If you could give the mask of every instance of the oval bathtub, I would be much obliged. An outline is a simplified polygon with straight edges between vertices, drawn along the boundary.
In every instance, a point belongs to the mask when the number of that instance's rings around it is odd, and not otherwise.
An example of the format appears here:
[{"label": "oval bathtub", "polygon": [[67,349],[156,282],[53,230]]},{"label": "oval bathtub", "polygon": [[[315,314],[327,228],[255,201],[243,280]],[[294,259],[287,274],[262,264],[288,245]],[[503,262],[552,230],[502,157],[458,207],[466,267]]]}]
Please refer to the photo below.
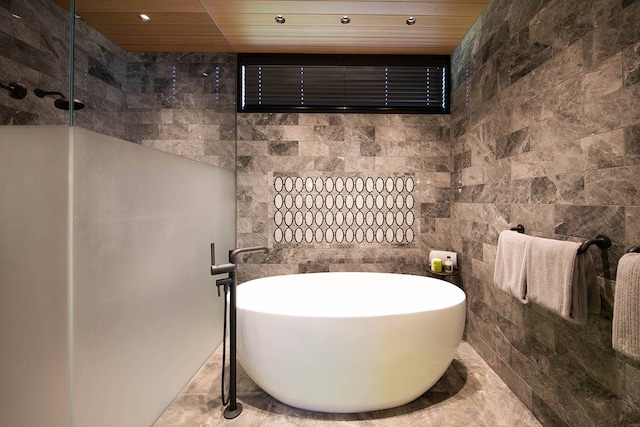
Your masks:
[{"label": "oval bathtub", "polygon": [[465,293],[456,286],[438,279],[411,275],[379,273],[346,273],[318,273],[268,277],[249,281],[237,287],[237,343],[238,357],[247,374],[266,392],[280,401],[293,407],[320,412],[347,413],[386,409],[406,404],[425,393],[446,371],[461,340],[465,321]]}]

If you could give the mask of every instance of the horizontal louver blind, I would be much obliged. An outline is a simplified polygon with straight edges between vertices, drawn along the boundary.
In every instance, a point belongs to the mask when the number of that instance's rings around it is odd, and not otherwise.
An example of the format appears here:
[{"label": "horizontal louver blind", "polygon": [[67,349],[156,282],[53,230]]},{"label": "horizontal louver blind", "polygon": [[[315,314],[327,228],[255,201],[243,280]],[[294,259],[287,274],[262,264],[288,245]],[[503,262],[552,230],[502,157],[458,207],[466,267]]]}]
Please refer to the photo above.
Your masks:
[{"label": "horizontal louver blind", "polygon": [[448,113],[447,65],[413,65],[407,66],[385,65],[326,65],[239,63],[241,83],[239,105],[239,111],[285,111],[296,110],[319,111],[342,110],[413,110],[417,112]]}]

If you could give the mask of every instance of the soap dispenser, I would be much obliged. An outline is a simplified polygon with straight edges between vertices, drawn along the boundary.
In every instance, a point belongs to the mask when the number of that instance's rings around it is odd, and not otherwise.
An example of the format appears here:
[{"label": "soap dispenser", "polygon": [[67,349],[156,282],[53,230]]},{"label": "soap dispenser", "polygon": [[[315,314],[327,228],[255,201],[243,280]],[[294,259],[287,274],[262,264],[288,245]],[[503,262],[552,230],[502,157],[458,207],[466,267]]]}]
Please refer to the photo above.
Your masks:
[{"label": "soap dispenser", "polygon": [[447,257],[443,264],[443,269],[445,273],[453,273],[454,266],[453,261],[452,261],[450,256],[447,256]]}]

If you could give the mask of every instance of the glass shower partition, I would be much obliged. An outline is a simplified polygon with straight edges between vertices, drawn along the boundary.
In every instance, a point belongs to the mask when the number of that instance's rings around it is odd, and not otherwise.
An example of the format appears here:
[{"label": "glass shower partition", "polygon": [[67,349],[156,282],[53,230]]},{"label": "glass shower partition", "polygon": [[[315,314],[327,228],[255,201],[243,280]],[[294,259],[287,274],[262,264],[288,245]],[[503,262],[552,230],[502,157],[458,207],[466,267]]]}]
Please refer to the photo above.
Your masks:
[{"label": "glass shower partition", "polygon": [[[221,77],[234,76],[235,57],[231,54],[129,54],[84,22],[81,14],[100,2],[89,0],[14,0],[0,3],[9,49],[0,53],[5,74],[0,83],[19,82],[28,89],[25,98],[12,98],[9,91],[0,91],[0,300],[0,324],[3,346],[0,356],[0,425],[103,426],[151,425],[222,341],[222,298],[218,298],[209,271],[209,243],[216,242],[217,258],[222,260],[235,245],[235,113],[231,79],[220,88]],[[184,86],[160,87],[163,93],[146,94],[138,71],[144,69],[157,71],[157,83],[175,71]]]},{"label": "glass shower partition", "polygon": [[64,108],[70,80],[69,38],[72,33],[68,12],[50,0],[13,0],[0,2],[1,35],[3,48],[0,52],[0,82],[4,90],[0,90],[0,330],[2,346],[0,353],[0,425],[36,425],[71,426],[71,379],[69,304],[71,281],[69,234],[69,209],[70,197],[69,170],[70,112]]}]

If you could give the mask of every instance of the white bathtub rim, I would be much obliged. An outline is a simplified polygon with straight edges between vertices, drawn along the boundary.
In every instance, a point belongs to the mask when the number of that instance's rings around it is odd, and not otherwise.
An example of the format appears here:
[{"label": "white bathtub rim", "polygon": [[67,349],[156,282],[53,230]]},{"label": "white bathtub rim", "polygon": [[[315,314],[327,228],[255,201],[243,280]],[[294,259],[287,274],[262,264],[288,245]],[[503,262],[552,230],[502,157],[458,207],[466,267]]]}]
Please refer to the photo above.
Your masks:
[{"label": "white bathtub rim", "polygon": [[[466,304],[466,295],[463,290],[454,284],[443,280],[431,277],[405,274],[369,272],[322,272],[271,276],[251,280],[238,286],[238,292],[237,309],[257,312],[267,315],[273,315],[289,317],[310,317],[348,319],[360,319],[401,316],[421,313],[426,311],[435,312]],[[370,279],[399,279],[407,281],[411,281],[410,286],[415,286],[419,292],[432,292],[429,296],[432,300],[419,302],[420,306],[411,308],[406,307],[405,302],[416,305],[417,301],[400,301],[403,305],[401,310],[390,310],[389,300],[380,301],[372,311],[367,313],[359,312],[352,306],[332,307],[328,305],[345,304],[339,293],[334,293],[328,301],[316,301],[306,310],[284,304],[284,308],[275,309],[266,306],[264,300],[247,304],[243,299],[243,287],[247,286],[256,287],[268,285],[282,279],[288,282],[300,278],[304,280],[332,276],[346,278],[360,277]],[[383,294],[397,299],[399,295],[394,290],[394,283],[359,284],[360,290],[372,291],[376,285]],[[428,302],[433,305],[433,299],[438,298],[438,290],[446,292],[451,300],[446,302],[439,300],[437,306],[428,306]],[[322,286],[350,286],[332,283]],[[407,285],[395,283],[396,288]]]}]

